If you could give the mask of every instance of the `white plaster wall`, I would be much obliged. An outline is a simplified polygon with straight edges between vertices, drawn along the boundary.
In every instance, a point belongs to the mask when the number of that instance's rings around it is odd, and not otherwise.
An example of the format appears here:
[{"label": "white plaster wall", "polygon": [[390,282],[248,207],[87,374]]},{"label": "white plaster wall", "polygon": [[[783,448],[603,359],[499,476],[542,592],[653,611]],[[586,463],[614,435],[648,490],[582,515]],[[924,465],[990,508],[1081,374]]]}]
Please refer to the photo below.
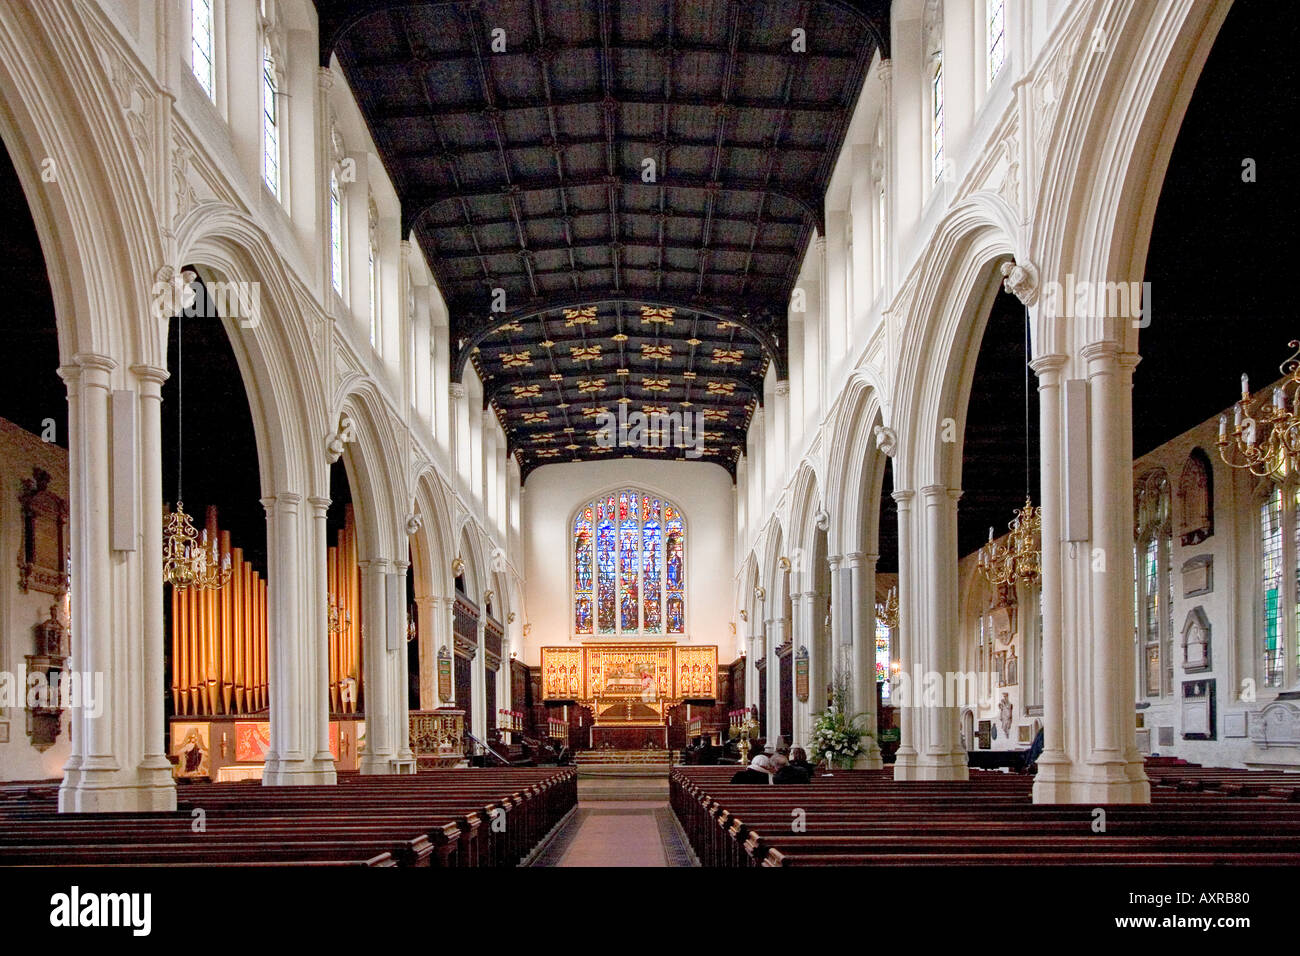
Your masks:
[{"label": "white plaster wall", "polygon": [[[524,620],[532,624],[529,636],[522,638],[521,658],[529,665],[540,665],[540,646],[572,642],[570,579],[570,520],[577,507],[600,493],[631,485],[670,498],[684,514],[686,523],[687,633],[676,642],[718,645],[720,663],[734,659],[740,647],[731,629],[735,499],[731,478],[721,466],[696,462],[619,459],[610,461],[554,464],[541,467],[529,475],[522,494],[522,538],[525,562]],[[595,642],[612,638],[588,637]]]}]

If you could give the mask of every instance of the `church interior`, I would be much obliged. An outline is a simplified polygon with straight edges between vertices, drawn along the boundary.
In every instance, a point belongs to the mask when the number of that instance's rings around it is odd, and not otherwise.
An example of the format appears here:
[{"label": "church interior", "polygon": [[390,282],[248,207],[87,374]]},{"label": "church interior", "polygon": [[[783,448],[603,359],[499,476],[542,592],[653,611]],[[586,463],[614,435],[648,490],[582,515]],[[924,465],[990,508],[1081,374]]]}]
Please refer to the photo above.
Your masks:
[{"label": "church interior", "polygon": [[1229,866],[1300,864],[1300,341],[1282,286],[1294,265],[1295,11],[1237,0],[0,0],[0,271],[8,294],[0,377],[0,552],[15,556],[0,584],[0,867],[192,866],[585,867]]}]

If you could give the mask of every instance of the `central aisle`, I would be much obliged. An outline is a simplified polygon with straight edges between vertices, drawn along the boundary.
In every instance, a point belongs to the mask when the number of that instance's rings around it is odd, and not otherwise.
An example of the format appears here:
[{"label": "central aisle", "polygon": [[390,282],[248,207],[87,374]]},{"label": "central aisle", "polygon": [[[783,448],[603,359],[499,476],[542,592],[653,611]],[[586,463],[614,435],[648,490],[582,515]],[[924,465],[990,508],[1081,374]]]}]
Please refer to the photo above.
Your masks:
[{"label": "central aisle", "polygon": [[684,836],[666,803],[640,801],[614,802],[610,801],[580,806],[574,816],[532,865],[562,867],[689,867],[696,864]]}]

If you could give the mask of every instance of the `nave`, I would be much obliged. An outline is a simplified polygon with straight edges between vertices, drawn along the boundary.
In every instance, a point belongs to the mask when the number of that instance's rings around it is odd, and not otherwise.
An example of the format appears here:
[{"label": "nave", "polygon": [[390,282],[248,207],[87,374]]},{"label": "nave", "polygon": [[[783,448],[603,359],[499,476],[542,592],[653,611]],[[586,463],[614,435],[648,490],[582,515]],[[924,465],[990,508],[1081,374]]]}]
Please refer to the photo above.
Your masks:
[{"label": "nave", "polygon": [[0,0],[0,277],[13,301],[0,327],[0,633],[0,868],[33,887],[130,866],[169,906],[191,887],[156,868],[283,889],[278,869],[423,869],[461,890],[492,873],[488,898],[554,926],[587,900],[554,882],[536,899],[515,890],[545,871],[769,869],[939,869],[984,922],[1037,914],[1049,870],[1108,892],[1095,867],[1266,877],[1300,858],[1300,343],[1288,303],[1297,198],[1283,134],[1296,117],[1292,6],[1206,0]]}]

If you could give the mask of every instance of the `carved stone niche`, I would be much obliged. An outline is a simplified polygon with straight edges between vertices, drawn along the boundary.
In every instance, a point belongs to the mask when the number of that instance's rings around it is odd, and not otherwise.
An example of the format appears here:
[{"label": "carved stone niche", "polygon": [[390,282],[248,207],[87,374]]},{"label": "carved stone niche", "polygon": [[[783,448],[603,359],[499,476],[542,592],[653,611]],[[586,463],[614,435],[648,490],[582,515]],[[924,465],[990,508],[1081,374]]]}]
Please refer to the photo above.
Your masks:
[{"label": "carved stone niche", "polygon": [[1211,593],[1213,589],[1213,555],[1201,555],[1185,561],[1181,569],[1184,597],[1192,597]]},{"label": "carved stone niche", "polygon": [[1183,656],[1183,670],[1189,673],[1207,671],[1212,668],[1211,645],[1211,624],[1202,606],[1196,606],[1188,612],[1182,632]]},{"label": "carved stone niche", "polygon": [[67,521],[67,506],[64,500],[49,490],[50,474],[39,468],[35,468],[31,479],[23,479],[23,491],[19,496],[22,512],[22,539],[18,556],[19,586],[23,593],[34,590],[61,596],[67,589],[68,562],[66,537]]},{"label": "carved stone niche", "polygon": [[1213,470],[1208,456],[1201,448],[1194,448],[1188,457],[1179,477],[1176,498],[1175,532],[1179,535],[1181,544],[1186,547],[1201,543],[1213,534]]},{"label": "carved stone niche", "polygon": [[1293,704],[1283,701],[1276,701],[1267,705],[1258,712],[1250,715],[1249,737],[1253,742],[1266,748],[1270,746],[1300,746],[1300,709]]}]

